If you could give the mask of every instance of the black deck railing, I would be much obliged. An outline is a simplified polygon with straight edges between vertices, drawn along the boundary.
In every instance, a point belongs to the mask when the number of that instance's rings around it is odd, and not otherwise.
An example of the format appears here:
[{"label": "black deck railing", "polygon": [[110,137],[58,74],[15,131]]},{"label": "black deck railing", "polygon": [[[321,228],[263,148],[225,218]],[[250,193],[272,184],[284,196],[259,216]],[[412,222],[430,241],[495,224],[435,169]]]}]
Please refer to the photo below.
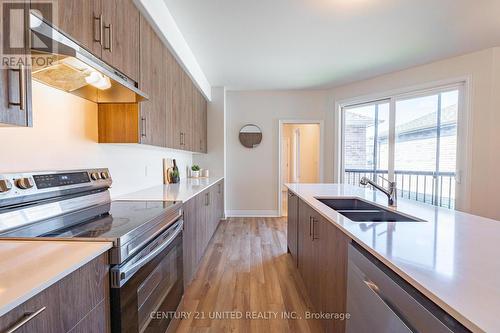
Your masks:
[{"label": "black deck railing", "polygon": [[[417,171],[395,170],[395,181],[397,182],[398,196],[443,207],[454,208],[455,204],[455,172],[437,172]],[[359,182],[362,177],[367,177],[375,181],[379,184],[386,186],[385,181],[377,176],[382,176],[387,178],[388,170],[358,169],[345,169],[344,179],[344,183],[360,186]]]}]

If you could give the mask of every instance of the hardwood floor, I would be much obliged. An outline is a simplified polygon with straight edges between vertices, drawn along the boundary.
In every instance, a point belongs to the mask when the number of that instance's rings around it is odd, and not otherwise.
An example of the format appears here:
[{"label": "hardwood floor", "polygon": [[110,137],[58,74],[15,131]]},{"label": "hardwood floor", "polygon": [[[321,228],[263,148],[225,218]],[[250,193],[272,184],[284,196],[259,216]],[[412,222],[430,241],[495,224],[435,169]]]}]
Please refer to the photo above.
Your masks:
[{"label": "hardwood floor", "polygon": [[[209,245],[194,279],[185,292],[183,303],[180,307],[180,311],[184,311],[184,319],[173,322],[169,331],[184,332],[321,332],[320,322],[303,319],[306,311],[310,311],[310,302],[305,292],[305,288],[297,270],[293,265],[291,258],[286,249],[286,218],[232,218],[221,222]],[[295,315],[295,319],[283,317]],[[216,315],[224,317],[214,319]]]}]

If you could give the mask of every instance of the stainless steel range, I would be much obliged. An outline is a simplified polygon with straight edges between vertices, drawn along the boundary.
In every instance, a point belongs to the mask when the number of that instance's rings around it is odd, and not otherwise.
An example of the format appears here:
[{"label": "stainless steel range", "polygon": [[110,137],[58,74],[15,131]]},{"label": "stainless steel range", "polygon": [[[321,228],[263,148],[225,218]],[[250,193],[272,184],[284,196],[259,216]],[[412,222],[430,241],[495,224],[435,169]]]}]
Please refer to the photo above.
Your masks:
[{"label": "stainless steel range", "polygon": [[[113,243],[109,258],[111,266],[110,270],[112,327],[114,332],[134,332],[163,330],[170,320],[156,321],[150,314],[156,311],[175,311],[183,293],[182,256],[182,204],[178,202],[118,201],[111,201],[109,189],[112,184],[112,179],[108,169],[90,169],[66,171],[14,173],[0,175],[0,239],[45,239],[83,241],[109,241]],[[156,285],[147,285],[150,280],[159,281]]]}]

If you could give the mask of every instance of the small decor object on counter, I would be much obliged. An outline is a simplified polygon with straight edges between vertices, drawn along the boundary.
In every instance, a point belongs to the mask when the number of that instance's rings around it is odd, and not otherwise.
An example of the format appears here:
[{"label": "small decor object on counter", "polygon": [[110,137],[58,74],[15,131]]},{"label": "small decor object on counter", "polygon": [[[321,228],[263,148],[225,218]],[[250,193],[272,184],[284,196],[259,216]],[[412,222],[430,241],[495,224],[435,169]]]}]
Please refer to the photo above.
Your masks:
[{"label": "small decor object on counter", "polygon": [[203,169],[202,172],[202,177],[207,178],[209,178],[209,170],[207,169]]},{"label": "small decor object on counter", "polygon": [[168,182],[171,183],[179,183],[180,179],[180,176],[178,168],[175,159],[173,159],[173,167],[170,168],[168,174]]},{"label": "small decor object on counter", "polygon": [[197,165],[193,165],[191,168],[191,177],[194,178],[199,178],[200,174],[200,167]]},{"label": "small decor object on counter", "polygon": [[163,183],[165,184],[169,184],[170,182],[170,171],[173,166],[173,162],[172,159],[166,158],[164,158],[163,161]]}]

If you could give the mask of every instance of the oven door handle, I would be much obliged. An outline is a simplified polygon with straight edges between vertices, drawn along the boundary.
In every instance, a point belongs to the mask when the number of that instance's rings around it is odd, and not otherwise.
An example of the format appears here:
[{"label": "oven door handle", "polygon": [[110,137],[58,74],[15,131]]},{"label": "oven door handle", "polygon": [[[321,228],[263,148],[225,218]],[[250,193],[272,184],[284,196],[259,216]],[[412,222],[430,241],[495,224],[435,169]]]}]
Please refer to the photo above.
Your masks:
[{"label": "oven door handle", "polygon": [[151,252],[146,255],[138,261],[130,265],[130,266],[126,264],[122,267],[116,266],[111,269],[111,288],[119,288],[123,286],[139,269],[149,262],[172,243],[175,238],[182,232],[183,228],[183,221],[181,218],[177,223],[176,229],[168,238],[164,240]]}]

